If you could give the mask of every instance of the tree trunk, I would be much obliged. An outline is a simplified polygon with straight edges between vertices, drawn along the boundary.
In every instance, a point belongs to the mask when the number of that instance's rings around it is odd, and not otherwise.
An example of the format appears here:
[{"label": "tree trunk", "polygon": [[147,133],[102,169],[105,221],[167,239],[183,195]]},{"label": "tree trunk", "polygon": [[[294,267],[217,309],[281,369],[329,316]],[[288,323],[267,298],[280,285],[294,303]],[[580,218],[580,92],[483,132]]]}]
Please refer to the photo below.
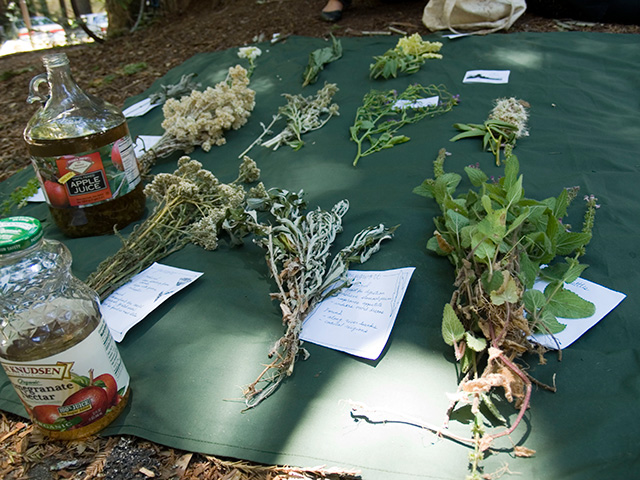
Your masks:
[{"label": "tree trunk", "polygon": [[118,36],[127,33],[129,29],[132,25],[133,21],[129,12],[129,7],[133,0],[106,0],[105,6],[108,16],[109,23],[108,32],[108,36]]},{"label": "tree trunk", "polygon": [[76,0],[76,4],[79,12],[82,15],[92,13],[92,9],[91,5],[90,0]]}]

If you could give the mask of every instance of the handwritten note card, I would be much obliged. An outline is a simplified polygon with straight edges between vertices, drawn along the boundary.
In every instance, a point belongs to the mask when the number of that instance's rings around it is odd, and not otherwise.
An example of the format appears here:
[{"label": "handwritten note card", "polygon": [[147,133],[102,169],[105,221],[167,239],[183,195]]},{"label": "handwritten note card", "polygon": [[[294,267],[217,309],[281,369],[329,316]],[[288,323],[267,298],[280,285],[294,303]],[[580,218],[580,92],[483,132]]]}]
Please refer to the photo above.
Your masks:
[{"label": "handwritten note card", "polygon": [[436,107],[439,102],[439,96],[435,96],[431,97],[425,98],[420,98],[412,101],[408,100],[401,99],[396,101],[393,108],[397,110],[403,110],[409,108],[415,109],[432,107]]},{"label": "handwritten note card", "polygon": [[102,302],[101,312],[115,340],[119,343],[131,328],[142,320],[152,311],[171,296],[187,286],[200,277],[201,273],[155,263],[153,265],[135,276],[127,283],[114,292]]},{"label": "handwritten note card", "polygon": [[[585,318],[575,319],[568,319],[558,318],[558,321],[567,326],[563,331],[554,335],[535,334],[530,338],[535,342],[544,346],[550,349],[565,348],[574,342],[588,330],[596,324],[620,303],[626,296],[625,294],[615,291],[581,278],[579,278],[573,282],[565,285],[565,288],[585,299],[591,302],[595,305],[595,312],[593,316]],[[543,292],[548,282],[539,281],[534,284],[534,288]]]},{"label": "handwritten note card", "polygon": [[503,84],[508,84],[510,72],[509,70],[471,70],[466,72],[462,83],[480,83]]},{"label": "handwritten note card", "polygon": [[385,346],[393,326],[405,292],[415,268],[410,267],[385,271],[349,271],[348,275],[352,284],[349,288],[343,289],[337,294],[324,300],[308,315],[302,327],[301,339],[313,343],[361,357],[373,360],[378,358]]},{"label": "handwritten note card", "polygon": [[160,105],[160,103],[152,104],[151,103],[149,98],[146,98],[130,106],[122,111],[126,118],[142,116],[154,108]]}]

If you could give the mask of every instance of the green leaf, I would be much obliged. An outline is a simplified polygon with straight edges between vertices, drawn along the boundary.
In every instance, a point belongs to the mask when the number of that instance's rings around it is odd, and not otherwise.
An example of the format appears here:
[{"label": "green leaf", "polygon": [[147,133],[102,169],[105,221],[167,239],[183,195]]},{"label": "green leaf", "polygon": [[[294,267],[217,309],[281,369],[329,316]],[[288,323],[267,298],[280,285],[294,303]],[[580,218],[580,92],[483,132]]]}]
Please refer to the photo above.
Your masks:
[{"label": "green leaf", "polygon": [[490,398],[486,393],[480,393],[482,401],[489,411],[498,421],[502,423],[506,423],[506,419],[501,414],[498,409]]},{"label": "green leaf", "polygon": [[[429,198],[433,198],[434,196],[433,190],[434,186],[432,179],[426,180],[420,185],[414,188],[411,192],[418,195]],[[431,180],[431,182],[427,181]]]},{"label": "green leaf", "polygon": [[446,224],[447,228],[453,232],[458,236],[462,228],[469,225],[469,219],[465,216],[455,211],[451,210],[447,210],[445,214],[446,218]]},{"label": "green leaf", "polygon": [[522,182],[524,176],[520,175],[517,181],[510,186],[507,191],[507,201],[509,205],[515,204],[524,196],[524,192],[522,188]]},{"label": "green leaf", "polygon": [[487,214],[490,214],[493,210],[489,196],[485,195],[484,194],[481,198],[481,202]]},{"label": "green leaf", "polygon": [[550,282],[566,283],[570,283],[576,280],[588,266],[585,264],[580,264],[576,259],[567,259],[567,262],[554,264],[543,269],[541,269],[540,274],[541,278]]},{"label": "green leaf", "polygon": [[494,305],[501,305],[505,303],[517,303],[520,299],[520,293],[514,279],[510,275],[505,284],[501,289],[491,292],[490,296],[491,300]]},{"label": "green leaf", "polygon": [[538,319],[540,323],[545,327],[543,328],[539,326],[537,329],[538,332],[545,334],[556,334],[564,330],[566,326],[558,321],[555,315],[548,310],[543,310],[542,315]]},{"label": "green leaf", "polygon": [[525,308],[529,313],[534,314],[541,308],[545,306],[547,302],[545,295],[541,291],[534,289],[529,289],[524,292],[522,298]]},{"label": "green leaf", "polygon": [[472,249],[474,249],[474,255],[477,259],[481,261],[485,260],[487,261],[491,261],[495,255],[496,250],[496,246],[488,240],[482,235],[477,233],[472,236]]},{"label": "green leaf", "polygon": [[567,208],[569,204],[568,195],[568,191],[564,188],[556,199],[555,204],[553,208],[553,216],[559,219],[565,217],[567,213]]},{"label": "green leaf", "polygon": [[578,249],[586,245],[590,242],[592,236],[591,233],[577,232],[568,232],[561,230],[557,233],[556,240],[556,253],[559,255],[569,255]]},{"label": "green leaf", "polygon": [[449,140],[452,142],[454,142],[460,139],[472,137],[482,136],[485,132],[481,130],[470,130],[468,131],[464,131],[456,135]]},{"label": "green leaf", "polygon": [[452,346],[463,338],[465,334],[465,328],[458,318],[455,312],[450,304],[445,304],[443,313],[442,330],[443,338],[446,344]]},{"label": "green leaf", "polygon": [[479,168],[465,167],[464,169],[469,179],[473,186],[478,187],[485,183],[488,179],[487,175],[481,170]]},{"label": "green leaf", "polygon": [[432,251],[441,256],[446,256],[449,254],[440,248],[436,237],[431,237],[427,242],[426,246],[427,250]]},{"label": "green leaf", "polygon": [[505,165],[504,186],[507,191],[515,184],[518,177],[519,169],[519,163],[517,157],[513,155],[509,157]]},{"label": "green leaf", "polygon": [[486,339],[482,338],[478,338],[474,337],[468,330],[465,334],[465,340],[469,348],[476,352],[481,352],[485,350],[487,345]]},{"label": "green leaf", "polygon": [[486,292],[490,293],[499,289],[503,283],[504,280],[502,272],[498,271],[494,271],[490,279],[490,272],[486,269],[481,276],[481,281],[483,287]]},{"label": "green leaf", "polygon": [[[569,319],[576,319],[590,317],[595,313],[595,305],[591,302],[587,301],[576,294],[566,289],[562,288],[551,297],[546,309],[557,317]],[[545,290],[545,295],[549,296],[551,292],[552,283]]]},{"label": "green leaf", "polygon": [[526,289],[531,289],[533,286],[538,276],[539,272],[539,264],[533,262],[525,251],[520,252],[520,279]]},{"label": "green leaf", "polygon": [[462,373],[466,373],[473,366],[474,362],[475,355],[473,349],[467,348],[464,353],[460,361],[460,366]]}]

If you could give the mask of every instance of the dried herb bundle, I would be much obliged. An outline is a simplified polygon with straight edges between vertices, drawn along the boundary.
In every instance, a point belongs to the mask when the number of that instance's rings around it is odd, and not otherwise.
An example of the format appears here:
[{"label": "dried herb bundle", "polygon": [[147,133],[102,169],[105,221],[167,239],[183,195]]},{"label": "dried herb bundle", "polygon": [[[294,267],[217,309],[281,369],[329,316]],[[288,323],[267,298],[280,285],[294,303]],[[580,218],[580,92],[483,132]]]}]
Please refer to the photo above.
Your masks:
[{"label": "dried herb bundle", "polygon": [[178,161],[178,167],[173,174],[155,174],[153,181],[145,187],[145,194],[157,204],[151,215],[142,223],[136,226],[131,234],[126,238],[121,238],[123,245],[114,255],[101,262],[96,271],[89,276],[86,282],[89,286],[96,290],[102,299],[130,280],[133,276],[161,259],[191,243],[198,245],[208,250],[215,250],[218,245],[218,235],[224,221],[231,210],[242,207],[245,200],[245,191],[235,182],[242,181],[254,182],[259,175],[259,170],[253,161],[246,157],[241,165],[239,178],[231,184],[223,184],[209,171],[202,168],[202,164],[185,156]]},{"label": "dried herb bundle", "polygon": [[[271,123],[267,127],[263,127],[264,131],[239,157],[245,155],[257,144],[276,150],[283,145],[288,145],[295,150],[301,149],[305,142],[301,138],[303,134],[322,128],[332,117],[339,115],[339,106],[335,103],[331,103],[334,95],[338,90],[337,84],[325,83],[324,87],[316,92],[316,96],[309,96],[282,94],[288,100],[285,105],[279,108]],[[275,123],[284,118],[287,123],[283,130],[268,140],[263,142],[265,136],[272,133],[270,129]]]},{"label": "dried herb bundle", "polygon": [[318,209],[304,213],[305,203],[302,192],[296,193],[272,188],[263,205],[268,205],[272,223],[257,223],[255,212],[247,213],[246,220],[258,237],[254,241],[265,249],[269,270],[277,285],[277,291],[270,296],[279,301],[285,332],[269,352],[269,357],[274,359],[244,391],[247,408],[253,408],[273,393],[285,378],[293,373],[295,362],[301,352],[305,357],[309,355],[300,345],[300,331],[304,319],[317,303],[348,285],[347,271],[351,263],[365,263],[373,253],[378,251],[383,241],[392,238],[394,228],[387,228],[382,224],[364,229],[355,236],[350,244],[342,249],[331,259],[331,249],[337,236],[342,230],[342,219],[350,206],[346,200],[340,201],[329,211]]},{"label": "dried herb bundle", "polygon": [[179,100],[169,98],[163,106],[164,121],[162,123],[165,132],[155,145],[149,149],[138,159],[142,174],[147,174],[158,158],[166,157],[178,151],[190,154],[198,145],[207,153],[213,145],[223,145],[226,141],[223,135],[226,130],[237,130],[246,123],[255,105],[255,92],[249,88],[249,78],[246,70],[240,66],[230,68],[226,79],[213,88],[209,87],[202,92],[195,90],[189,95]]},{"label": "dried herb bundle", "polygon": [[[427,245],[428,249],[448,258],[454,265],[456,273],[455,290],[443,313],[442,332],[445,342],[453,347],[463,375],[451,409],[470,405],[474,418],[472,428],[473,438],[468,440],[474,447],[470,460],[473,478],[480,478],[480,461],[495,439],[512,433],[517,427],[530,403],[533,382],[540,386],[546,386],[530,377],[520,359],[525,353],[538,352],[542,361],[543,349],[530,342],[529,337],[533,332],[556,333],[564,328],[555,317],[580,318],[592,315],[595,306],[564,288],[564,284],[574,281],[587,266],[578,262],[591,238],[597,202],[594,196],[585,197],[587,205],[582,231],[573,232],[561,221],[567,214],[568,207],[577,194],[577,187],[563,190],[558,196],[539,201],[525,197],[517,158],[508,149],[504,177],[493,183],[479,168],[467,167],[465,171],[473,187],[465,194],[454,196],[462,176],[452,173],[445,173],[443,167],[446,152],[442,149],[434,165],[434,178],[426,180],[413,192],[435,199],[443,213],[434,219],[436,230]],[[490,396],[498,386],[502,388],[506,399],[519,409],[517,418],[510,427],[496,433],[485,432],[489,423],[479,407],[483,404],[499,421],[503,421]],[[550,282],[543,292],[531,288],[538,277]],[[530,456],[534,451],[521,446],[513,448],[517,456]]]}]

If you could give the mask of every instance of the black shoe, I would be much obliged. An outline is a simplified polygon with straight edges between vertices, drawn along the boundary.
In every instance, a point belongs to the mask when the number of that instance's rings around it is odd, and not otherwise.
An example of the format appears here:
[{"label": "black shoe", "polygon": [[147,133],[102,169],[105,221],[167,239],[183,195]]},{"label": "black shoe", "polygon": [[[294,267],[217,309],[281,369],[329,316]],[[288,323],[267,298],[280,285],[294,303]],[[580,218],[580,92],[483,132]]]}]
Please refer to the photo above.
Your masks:
[{"label": "black shoe", "polygon": [[342,10],[338,10],[326,12],[324,11],[321,12],[321,18],[328,22],[337,22],[342,18],[342,14],[343,10],[347,8],[351,6],[351,0],[339,0],[343,6]]}]

